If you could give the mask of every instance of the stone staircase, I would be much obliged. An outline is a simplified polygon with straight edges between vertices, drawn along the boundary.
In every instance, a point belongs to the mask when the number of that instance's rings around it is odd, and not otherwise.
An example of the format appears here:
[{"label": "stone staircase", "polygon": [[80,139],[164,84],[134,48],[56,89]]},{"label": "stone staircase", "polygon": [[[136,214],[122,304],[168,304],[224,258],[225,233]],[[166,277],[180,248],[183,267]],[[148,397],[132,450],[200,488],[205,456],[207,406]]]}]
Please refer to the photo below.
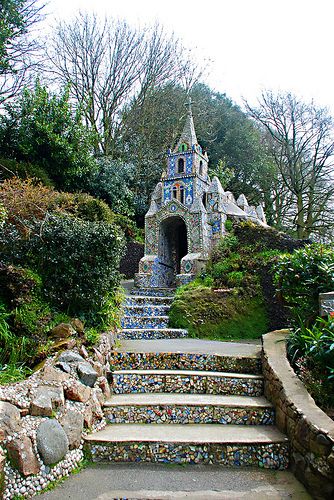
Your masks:
[{"label": "stone staircase", "polygon": [[263,396],[263,378],[261,372],[260,347],[255,345],[206,341],[186,338],[186,330],[168,329],[168,312],[172,298],[169,290],[148,291],[140,290],[134,295],[127,297],[121,337],[121,346],[110,354],[110,365],[116,368],[112,375],[112,398],[105,403],[104,411],[108,426],[103,430],[86,437],[86,447],[94,461],[131,462],[193,463],[216,464],[228,466],[256,466],[269,469],[283,469],[288,467],[288,440],[274,426],[274,408]]},{"label": "stone staircase", "polygon": [[172,329],[168,328],[168,314],[173,297],[173,290],[167,289],[140,289],[133,292],[133,295],[126,297],[124,309],[124,316],[122,320],[122,331],[119,335],[119,339],[144,339],[173,338],[182,338],[187,336],[187,330],[179,329]]}]

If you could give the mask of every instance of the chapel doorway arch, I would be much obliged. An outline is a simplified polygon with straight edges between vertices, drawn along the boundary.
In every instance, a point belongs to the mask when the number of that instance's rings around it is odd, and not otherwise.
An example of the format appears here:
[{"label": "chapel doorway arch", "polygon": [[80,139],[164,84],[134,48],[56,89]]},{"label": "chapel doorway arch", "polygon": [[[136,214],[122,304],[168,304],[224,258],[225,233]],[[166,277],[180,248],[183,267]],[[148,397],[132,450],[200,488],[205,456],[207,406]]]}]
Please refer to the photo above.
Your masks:
[{"label": "chapel doorway arch", "polygon": [[166,277],[166,283],[175,284],[176,275],[181,273],[181,259],[188,253],[187,234],[187,228],[183,219],[178,216],[173,216],[163,220],[160,224],[159,232],[158,258],[161,266]]}]

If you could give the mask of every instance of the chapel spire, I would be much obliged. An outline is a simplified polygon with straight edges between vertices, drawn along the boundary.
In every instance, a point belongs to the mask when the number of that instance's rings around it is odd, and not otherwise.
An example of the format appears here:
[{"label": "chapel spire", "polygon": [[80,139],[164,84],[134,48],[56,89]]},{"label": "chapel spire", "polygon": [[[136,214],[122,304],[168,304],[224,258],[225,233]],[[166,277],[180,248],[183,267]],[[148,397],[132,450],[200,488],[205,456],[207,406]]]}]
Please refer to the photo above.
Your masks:
[{"label": "chapel spire", "polygon": [[191,100],[190,95],[187,103],[188,111],[185,124],[182,133],[176,146],[175,151],[178,151],[183,144],[187,144],[190,149],[194,146],[198,144],[194,125],[191,104]]}]

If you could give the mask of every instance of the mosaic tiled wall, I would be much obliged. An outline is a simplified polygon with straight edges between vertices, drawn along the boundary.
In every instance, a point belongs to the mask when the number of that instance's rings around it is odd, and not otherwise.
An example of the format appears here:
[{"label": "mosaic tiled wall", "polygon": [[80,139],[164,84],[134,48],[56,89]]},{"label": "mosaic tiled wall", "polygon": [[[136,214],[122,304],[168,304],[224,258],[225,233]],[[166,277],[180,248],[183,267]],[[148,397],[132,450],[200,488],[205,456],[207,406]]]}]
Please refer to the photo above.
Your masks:
[{"label": "mosaic tiled wall", "polygon": [[196,406],[194,405],[174,405],[170,404],[165,406],[153,405],[148,406],[142,405],[109,407],[104,410],[105,417],[108,423],[119,424],[127,423],[164,424],[196,424],[201,423],[205,424],[240,425],[274,425],[274,409],[270,407],[266,408],[238,408],[207,405]]},{"label": "mosaic tiled wall", "polygon": [[105,460],[109,461],[122,462],[180,463],[197,464],[197,463],[208,464],[217,464],[227,466],[257,466],[268,469],[286,469],[288,466],[288,445],[280,443],[243,445],[213,444],[161,443],[135,442],[129,444],[120,442],[112,444],[106,443],[101,444],[93,443],[89,445],[89,451],[93,461],[97,462]]},{"label": "mosaic tiled wall", "polygon": [[231,372],[235,373],[254,374],[261,375],[261,360],[257,357],[242,357],[222,356],[214,354],[171,352],[161,352],[155,353],[151,352],[121,352],[113,351],[110,355],[109,360],[111,365],[123,370],[138,369],[165,370],[189,370]]}]

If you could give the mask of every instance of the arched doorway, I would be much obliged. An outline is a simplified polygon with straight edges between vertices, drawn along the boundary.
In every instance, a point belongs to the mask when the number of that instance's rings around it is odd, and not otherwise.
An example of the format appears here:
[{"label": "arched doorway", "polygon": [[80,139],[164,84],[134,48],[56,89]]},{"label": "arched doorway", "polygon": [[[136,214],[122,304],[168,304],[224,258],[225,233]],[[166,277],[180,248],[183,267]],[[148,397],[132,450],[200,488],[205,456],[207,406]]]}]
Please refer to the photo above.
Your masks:
[{"label": "arched doorway", "polygon": [[183,219],[178,216],[174,217],[169,217],[161,222],[159,230],[159,238],[158,255],[159,263],[165,279],[166,286],[169,286],[175,283],[176,274],[180,274],[181,266],[181,259],[188,253],[187,236],[187,228]]}]

